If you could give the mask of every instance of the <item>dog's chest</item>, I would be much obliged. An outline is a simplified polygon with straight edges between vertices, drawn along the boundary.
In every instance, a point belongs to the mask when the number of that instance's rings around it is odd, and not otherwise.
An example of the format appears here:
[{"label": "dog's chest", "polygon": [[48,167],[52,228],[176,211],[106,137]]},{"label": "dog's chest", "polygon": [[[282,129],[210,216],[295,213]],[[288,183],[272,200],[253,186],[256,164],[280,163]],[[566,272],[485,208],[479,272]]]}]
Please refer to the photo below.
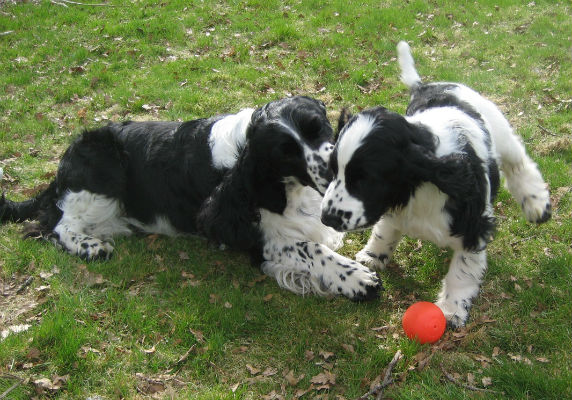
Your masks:
[{"label": "dog's chest", "polygon": [[445,211],[445,206],[448,196],[442,192],[434,185],[430,183],[424,183],[418,188],[406,207],[398,211],[391,214],[389,220],[393,225],[403,233],[413,238],[417,238],[431,241],[441,247],[456,247],[457,244],[462,245],[460,238],[452,237],[450,231],[451,218],[450,214]]}]

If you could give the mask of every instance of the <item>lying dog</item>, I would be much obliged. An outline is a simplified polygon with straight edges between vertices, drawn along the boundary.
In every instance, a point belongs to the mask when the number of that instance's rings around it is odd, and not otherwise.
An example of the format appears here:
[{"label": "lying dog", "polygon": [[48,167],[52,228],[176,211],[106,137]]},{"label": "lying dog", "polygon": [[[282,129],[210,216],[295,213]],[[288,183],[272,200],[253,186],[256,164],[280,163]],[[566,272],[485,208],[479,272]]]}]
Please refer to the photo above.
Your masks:
[{"label": "lying dog", "polygon": [[355,256],[358,261],[376,269],[384,269],[402,234],[432,241],[440,246],[453,248],[454,254],[436,303],[443,311],[451,327],[465,325],[473,299],[477,295],[486,267],[486,248],[494,229],[493,203],[499,184],[499,166],[505,176],[508,189],[520,205],[529,221],[539,223],[549,220],[551,213],[549,193],[537,166],[526,154],[522,144],[503,115],[494,104],[466,86],[454,83],[435,83],[423,84],[415,68],[409,47],[404,41],[397,46],[402,81],[411,89],[411,99],[405,117],[381,107],[366,110],[351,118],[343,128],[330,160],[335,177],[327,190],[322,203],[322,222],[340,231],[350,231],[375,225],[366,247]]},{"label": "lying dog", "polygon": [[246,109],[236,114],[183,122],[134,122],[114,123],[102,128],[85,132],[67,149],[60,163],[55,179],[46,190],[33,199],[18,203],[0,198],[0,221],[39,220],[36,236],[48,238],[68,252],[89,260],[109,258],[113,250],[111,236],[129,234],[135,231],[173,235],[198,232],[213,242],[258,255],[265,273],[276,278],[280,285],[296,293],[341,294],[357,301],[376,297],[379,287],[377,276],[366,267],[334,252],[341,245],[342,234],[320,223],[320,198],[331,178],[327,161],[332,148],[332,132],[323,103],[307,97],[293,97],[272,102],[258,109]]}]

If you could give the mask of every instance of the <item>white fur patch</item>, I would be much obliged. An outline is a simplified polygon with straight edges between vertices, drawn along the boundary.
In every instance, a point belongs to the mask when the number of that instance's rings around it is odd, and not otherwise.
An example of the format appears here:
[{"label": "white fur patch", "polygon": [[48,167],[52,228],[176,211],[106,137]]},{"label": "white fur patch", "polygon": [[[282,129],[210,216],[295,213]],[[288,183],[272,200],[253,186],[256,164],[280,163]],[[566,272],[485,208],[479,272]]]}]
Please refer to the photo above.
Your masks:
[{"label": "white fur patch", "polygon": [[338,177],[344,181],[345,167],[351,159],[355,151],[361,144],[363,140],[372,130],[375,124],[374,119],[366,115],[360,114],[343,133],[337,145],[338,150],[337,157],[339,171],[338,172]]},{"label": "white fur patch", "polygon": [[226,168],[231,168],[235,163],[239,154],[239,150],[244,144],[246,140],[246,131],[251,120],[254,109],[248,108],[236,114],[229,115],[216,122],[212,127],[209,137],[209,144],[211,149],[214,167],[219,169]]}]

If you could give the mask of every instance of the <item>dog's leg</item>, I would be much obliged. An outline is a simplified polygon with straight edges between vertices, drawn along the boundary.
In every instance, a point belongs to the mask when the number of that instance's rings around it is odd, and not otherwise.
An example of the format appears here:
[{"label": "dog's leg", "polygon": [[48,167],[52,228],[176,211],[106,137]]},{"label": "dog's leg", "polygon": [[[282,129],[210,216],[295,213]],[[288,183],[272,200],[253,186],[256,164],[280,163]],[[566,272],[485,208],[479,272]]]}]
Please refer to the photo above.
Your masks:
[{"label": "dog's leg", "polygon": [[374,226],[372,230],[371,235],[366,245],[361,251],[356,254],[356,260],[359,262],[364,264],[373,269],[380,271],[386,267],[401,237],[401,232],[389,223],[386,218],[381,218]]},{"label": "dog's leg", "polygon": [[64,213],[54,229],[53,241],[71,254],[77,255],[84,259],[90,260],[99,259],[109,259],[113,251],[110,241],[113,234],[126,234],[130,233],[128,226],[120,217],[121,213],[121,206],[117,200],[105,196],[84,191],[67,193],[58,206]]},{"label": "dog's leg", "polygon": [[537,166],[527,154],[520,138],[514,134],[511,126],[502,113],[492,103],[485,114],[491,125],[491,133],[496,150],[500,168],[505,176],[507,188],[523,210],[526,217],[530,222],[541,223],[547,221],[551,215],[551,208],[549,192],[546,184]]},{"label": "dog's leg", "polygon": [[338,254],[324,245],[318,243],[306,241],[272,241],[265,244],[263,254],[265,261],[261,266],[264,273],[275,278],[280,286],[293,292],[302,295],[312,293],[320,295],[343,295],[355,301],[361,301],[376,298],[381,288],[381,284],[376,274],[366,267],[356,262]]},{"label": "dog's leg", "polygon": [[447,273],[442,282],[442,288],[438,296],[436,305],[440,307],[444,314],[449,324],[453,329],[464,325],[467,321],[472,303],[472,299],[478,295],[483,276],[487,266],[486,251],[484,250],[479,252],[455,251]]}]

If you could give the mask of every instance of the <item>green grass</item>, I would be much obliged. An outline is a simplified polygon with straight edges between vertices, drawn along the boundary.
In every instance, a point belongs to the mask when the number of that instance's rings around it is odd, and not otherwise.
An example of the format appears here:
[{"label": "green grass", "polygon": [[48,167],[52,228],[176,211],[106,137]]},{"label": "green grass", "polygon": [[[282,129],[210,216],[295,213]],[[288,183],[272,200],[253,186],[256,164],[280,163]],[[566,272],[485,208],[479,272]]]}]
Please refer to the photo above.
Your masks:
[{"label": "green grass", "polygon": [[[416,300],[434,300],[451,254],[429,243],[405,238],[396,251],[395,264],[382,274],[385,290],[378,301],[358,305],[341,298],[299,297],[280,289],[272,279],[262,280],[245,255],[217,250],[198,238],[158,239],[134,237],[117,240],[114,258],[110,262],[85,264],[47,244],[21,240],[19,225],[0,226],[0,275],[5,289],[33,275],[33,283],[19,295],[3,290],[0,307],[0,328],[27,323],[31,328],[0,341],[0,395],[20,378],[24,380],[7,398],[26,399],[36,394],[34,380],[66,376],[63,386],[37,396],[66,399],[105,398],[258,399],[273,392],[292,399],[299,390],[309,390],[302,398],[355,398],[365,393],[399,348],[405,356],[394,369],[395,383],[386,388],[385,396],[397,399],[502,398],[559,399],[572,397],[571,271],[572,205],[571,92],[572,63],[570,58],[571,4],[567,1],[406,2],[394,0],[381,2],[248,0],[220,2],[178,1],[109,2],[107,6],[60,5],[48,1],[0,3],[0,165],[5,173],[1,189],[20,201],[53,177],[59,157],[77,132],[112,120],[191,119],[258,105],[283,96],[303,94],[324,100],[333,122],[344,105],[356,110],[380,104],[403,113],[409,97],[398,77],[394,46],[401,38],[410,42],[419,71],[425,80],[462,81],[495,101],[518,131],[549,184],[555,205],[553,220],[538,227],[525,222],[509,192],[501,190],[496,207],[500,227],[489,249],[489,268],[466,330],[448,332],[436,346],[421,346],[406,340],[400,327],[401,313]],[[474,377],[474,386],[483,387],[482,378],[491,377],[493,393],[481,394],[445,380],[440,364],[462,384]],[[351,257],[367,242],[367,233],[348,235],[342,252]],[[310,380],[327,369],[336,377],[335,383],[320,390]],[[283,377],[289,369],[300,381],[293,386]],[[424,369],[417,361],[433,353]],[[247,364],[261,371],[252,375]]]}]

